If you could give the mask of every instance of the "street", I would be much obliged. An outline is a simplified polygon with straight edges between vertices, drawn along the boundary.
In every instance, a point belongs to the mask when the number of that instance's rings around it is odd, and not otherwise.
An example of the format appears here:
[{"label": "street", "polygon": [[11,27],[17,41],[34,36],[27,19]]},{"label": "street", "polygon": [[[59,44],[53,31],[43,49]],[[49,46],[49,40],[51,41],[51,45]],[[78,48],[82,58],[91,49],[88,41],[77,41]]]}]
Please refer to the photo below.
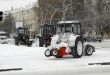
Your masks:
[{"label": "street", "polygon": [[47,48],[31,47],[18,46],[10,45],[0,45],[0,68],[3,69],[18,68],[22,68],[22,70],[20,70],[16,71],[16,70],[0,72],[0,75],[35,75],[54,75],[86,75],[109,75],[110,73],[110,66],[108,65],[103,65],[97,64],[99,65],[89,65],[87,64],[94,63],[101,63],[106,62],[104,63],[110,62],[110,48],[96,48],[96,52],[91,56],[82,56],[82,58],[74,58],[71,56],[66,56],[63,58],[58,58],[50,57],[48,58],[44,56],[44,52],[46,49]]},{"label": "street", "polygon": [[110,75],[110,0],[0,0],[0,75]]}]

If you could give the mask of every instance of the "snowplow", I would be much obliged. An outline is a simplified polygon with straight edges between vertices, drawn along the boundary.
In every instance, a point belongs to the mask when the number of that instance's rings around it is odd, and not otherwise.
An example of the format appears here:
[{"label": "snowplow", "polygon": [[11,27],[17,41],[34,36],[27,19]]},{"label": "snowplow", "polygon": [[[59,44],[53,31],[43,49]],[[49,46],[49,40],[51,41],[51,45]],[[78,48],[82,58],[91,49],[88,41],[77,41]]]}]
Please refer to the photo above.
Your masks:
[{"label": "snowplow", "polygon": [[66,55],[71,55],[75,58],[79,58],[83,56],[81,55],[85,55],[89,56],[93,54],[94,51],[95,53],[95,48],[89,43],[85,41],[84,41],[82,33],[82,27],[80,22],[78,21],[60,21],[56,27],[57,31],[56,29],[56,35],[53,35],[51,42],[51,45],[47,47],[47,49],[44,54],[45,54],[46,58],[47,57],[53,56],[57,58],[61,58]]}]

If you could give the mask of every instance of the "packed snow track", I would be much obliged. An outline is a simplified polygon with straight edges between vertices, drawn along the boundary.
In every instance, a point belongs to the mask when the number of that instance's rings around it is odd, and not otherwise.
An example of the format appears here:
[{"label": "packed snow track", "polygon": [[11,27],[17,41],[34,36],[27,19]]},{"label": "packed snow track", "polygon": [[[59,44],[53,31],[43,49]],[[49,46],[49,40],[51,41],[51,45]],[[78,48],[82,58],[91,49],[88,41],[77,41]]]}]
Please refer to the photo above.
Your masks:
[{"label": "packed snow track", "polygon": [[91,56],[83,56],[80,58],[74,58],[70,55],[71,56],[66,56],[63,58],[58,58],[50,57],[48,58],[44,56],[44,52],[46,49],[47,48],[33,47],[28,47],[20,46],[22,47],[11,45],[0,45],[0,69],[4,69],[17,68],[22,68],[22,70],[16,71],[14,70],[10,71],[0,72],[0,75],[74,75],[72,74],[77,75],[110,75],[110,66],[108,65],[103,65],[97,64],[99,65],[89,65],[87,64],[93,63],[97,63],[110,62],[110,48],[96,48],[96,52]]}]

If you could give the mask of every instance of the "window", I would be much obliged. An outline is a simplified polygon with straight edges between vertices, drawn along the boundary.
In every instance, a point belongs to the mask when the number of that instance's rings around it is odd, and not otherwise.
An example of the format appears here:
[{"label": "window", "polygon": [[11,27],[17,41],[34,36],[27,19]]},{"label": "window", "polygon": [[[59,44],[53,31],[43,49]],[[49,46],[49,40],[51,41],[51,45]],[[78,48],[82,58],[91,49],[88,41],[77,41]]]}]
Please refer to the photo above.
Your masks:
[{"label": "window", "polygon": [[81,29],[80,24],[72,24],[72,30],[74,34],[80,35],[81,33]]},{"label": "window", "polygon": [[74,34],[77,34],[77,25],[76,24],[72,24],[72,30]]},{"label": "window", "polygon": [[77,25],[78,31],[79,36],[81,33],[81,28],[79,24]]}]

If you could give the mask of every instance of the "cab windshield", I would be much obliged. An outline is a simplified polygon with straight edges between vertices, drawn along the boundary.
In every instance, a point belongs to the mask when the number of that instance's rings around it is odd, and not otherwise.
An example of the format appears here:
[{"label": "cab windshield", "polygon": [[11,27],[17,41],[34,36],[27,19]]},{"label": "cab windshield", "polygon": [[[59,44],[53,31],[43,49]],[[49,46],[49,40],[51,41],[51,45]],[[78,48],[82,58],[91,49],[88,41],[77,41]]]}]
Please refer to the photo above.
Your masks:
[{"label": "cab windshield", "polygon": [[20,33],[18,34],[28,34],[28,29],[26,28],[22,28],[21,29],[20,28],[18,32]]},{"label": "cab windshield", "polygon": [[73,33],[79,35],[81,34],[81,29],[80,24],[75,23],[77,24],[75,24],[70,23],[66,24],[59,24],[57,27],[57,33],[67,33],[68,32]]},{"label": "cab windshield", "polygon": [[54,25],[44,25],[46,26],[42,26],[40,30],[41,30],[41,34],[45,34],[43,35],[48,34],[52,34],[52,35],[56,34],[56,26]]}]

